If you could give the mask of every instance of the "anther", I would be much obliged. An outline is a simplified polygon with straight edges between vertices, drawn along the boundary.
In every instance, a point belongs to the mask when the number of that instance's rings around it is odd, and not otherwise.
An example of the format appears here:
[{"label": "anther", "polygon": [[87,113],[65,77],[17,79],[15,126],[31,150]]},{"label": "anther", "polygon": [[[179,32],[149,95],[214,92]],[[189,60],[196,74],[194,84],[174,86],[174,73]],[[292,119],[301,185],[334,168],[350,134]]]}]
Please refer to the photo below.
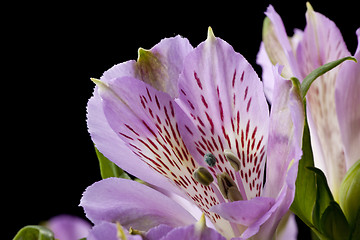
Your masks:
[{"label": "anther", "polygon": [[211,153],[206,153],[204,156],[204,158],[205,162],[209,165],[207,166],[214,167],[216,163],[216,159],[214,155]]},{"label": "anther", "polygon": [[224,154],[226,158],[235,171],[239,171],[241,166],[241,165],[240,161],[232,151],[228,149],[225,149],[224,152]]},{"label": "anther", "polygon": [[212,175],[211,174],[207,169],[203,167],[200,167],[194,171],[193,176],[195,180],[202,184],[206,186],[209,186],[213,181],[214,180]]},{"label": "anther", "polygon": [[228,189],[227,194],[228,199],[232,202],[234,201],[238,201],[243,200],[242,196],[240,192],[237,187],[233,186]]},{"label": "anther", "polygon": [[231,201],[236,201],[241,200],[243,199],[238,189],[236,184],[230,176],[225,172],[224,173],[218,174],[217,177],[218,184],[220,191],[225,199],[229,199]]}]

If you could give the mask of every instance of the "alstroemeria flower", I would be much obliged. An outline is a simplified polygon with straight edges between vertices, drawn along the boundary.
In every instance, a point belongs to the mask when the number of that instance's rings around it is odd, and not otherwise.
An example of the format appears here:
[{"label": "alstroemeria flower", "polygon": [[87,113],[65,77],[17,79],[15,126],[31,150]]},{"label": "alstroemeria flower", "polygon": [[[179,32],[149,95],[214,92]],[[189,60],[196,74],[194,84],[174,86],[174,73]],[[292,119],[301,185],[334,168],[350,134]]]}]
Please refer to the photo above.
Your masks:
[{"label": "alstroemeria flower", "polygon": [[[281,219],[286,213],[293,200],[298,161],[301,156],[301,144],[304,116],[302,101],[290,82],[280,76],[278,67],[272,68],[277,84],[270,116],[261,81],[249,63],[226,42],[214,36],[210,28],[207,40],[194,49],[185,38],[177,37],[163,40],[149,51],[140,49],[138,62],[130,61],[115,66],[104,74],[100,80],[93,80],[97,85],[88,105],[88,127],[93,140],[100,152],[124,170],[147,182],[168,195],[163,195],[148,187],[125,180],[103,180],[88,188],[81,202],[89,219],[97,225],[103,222],[118,222],[126,228],[132,227],[145,232],[163,223],[171,227],[180,227],[193,224],[198,219],[197,212],[203,212],[217,231],[228,239],[235,237],[267,239],[272,238]],[[266,181],[264,185],[265,162],[267,162]]]},{"label": "alstroemeria flower", "polygon": [[[347,171],[360,157],[360,109],[358,105],[360,98],[358,91],[360,87],[360,64],[353,62],[345,62],[339,67],[323,75],[313,83],[307,94],[307,109],[310,132],[315,165],[324,172],[335,199],[339,200],[339,187]],[[281,19],[272,6],[269,7],[266,13],[270,21],[265,22],[263,42],[261,46],[257,61],[263,68],[265,74],[274,65],[278,63],[285,66],[284,77],[294,76],[301,80],[312,71],[323,64],[351,55],[348,51],[340,31],[332,21],[323,15],[314,11],[308,3],[308,9],[306,16],[307,24],[304,31],[296,30],[295,36],[289,39],[286,34],[285,28]],[[272,89],[275,85],[274,80],[268,73],[263,76],[264,85],[267,90],[267,97],[271,102],[272,94]],[[355,54],[355,58],[360,59],[359,45]],[[360,29],[356,31],[359,42]]]}]

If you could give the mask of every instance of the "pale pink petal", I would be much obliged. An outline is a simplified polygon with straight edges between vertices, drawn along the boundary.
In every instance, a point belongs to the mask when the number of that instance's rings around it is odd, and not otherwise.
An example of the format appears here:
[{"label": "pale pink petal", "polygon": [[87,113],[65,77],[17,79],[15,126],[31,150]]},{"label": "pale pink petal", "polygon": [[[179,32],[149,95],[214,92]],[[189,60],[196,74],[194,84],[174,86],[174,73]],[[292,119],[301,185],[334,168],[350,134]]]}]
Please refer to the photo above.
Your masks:
[{"label": "pale pink petal", "polygon": [[357,63],[350,61],[343,63],[340,69],[336,82],[336,87],[335,94],[337,115],[339,123],[345,156],[347,169],[349,169],[356,161],[360,159],[360,105],[359,107],[360,100],[360,96],[359,92],[360,88],[360,27],[357,31],[358,43],[358,47],[354,56],[358,61]]},{"label": "pale pink petal", "polygon": [[273,65],[269,58],[265,48],[263,41],[260,46],[260,49],[257,55],[256,63],[262,67],[262,80],[264,87],[264,92],[268,101],[271,103],[272,101],[273,92],[274,84],[274,77],[272,72],[273,70]]},{"label": "pale pink petal", "polygon": [[[314,155],[315,166],[321,168],[324,172],[328,180],[330,188],[337,200],[338,191],[341,181],[346,171],[344,152],[341,142],[340,130],[337,118],[335,103],[335,84],[340,67],[338,67],[320,77],[313,83],[308,92],[307,97],[308,119]],[[306,14],[307,23],[302,40],[299,46],[298,57],[299,65],[303,67],[301,69],[302,78],[318,67],[324,64],[350,55],[347,49],[340,32],[334,23],[323,15],[313,11],[310,7]]]}]

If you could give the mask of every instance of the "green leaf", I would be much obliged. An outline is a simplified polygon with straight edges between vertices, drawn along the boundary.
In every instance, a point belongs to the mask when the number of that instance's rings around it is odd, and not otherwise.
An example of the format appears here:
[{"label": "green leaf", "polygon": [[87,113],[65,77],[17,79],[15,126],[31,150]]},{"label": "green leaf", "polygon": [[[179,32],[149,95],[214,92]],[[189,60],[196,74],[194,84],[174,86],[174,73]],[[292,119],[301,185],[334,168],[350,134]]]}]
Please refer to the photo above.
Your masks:
[{"label": "green leaf", "polygon": [[316,200],[316,179],[314,173],[307,168],[310,167],[314,167],[313,156],[310,139],[310,134],[308,125],[306,120],[305,124],[302,143],[302,148],[303,154],[301,159],[299,162],[297,179],[295,184],[296,188],[294,200],[290,208],[302,221],[310,227],[313,227],[313,222],[312,215]]},{"label": "green leaf", "polygon": [[307,76],[304,79],[301,84],[301,89],[300,87],[302,99],[303,98],[304,99],[311,85],[314,81],[316,79],[320,76],[324,74],[337,66],[343,62],[347,60],[352,60],[356,62],[358,61],[353,57],[349,56],[335,61],[330,62],[321,66],[314,70]]},{"label": "green leaf", "polygon": [[98,158],[100,167],[101,176],[103,179],[113,177],[123,178],[127,179],[131,179],[128,174],[111,161],[108,159],[95,147],[96,154]]},{"label": "green leaf", "polygon": [[317,227],[320,226],[320,218],[324,212],[328,207],[332,201],[334,201],[331,191],[327,183],[327,182],[326,178],[324,174],[320,169],[313,167],[307,167],[310,171],[314,172],[315,176],[316,192],[316,199],[312,215],[313,224]]},{"label": "green leaf", "polygon": [[46,227],[34,225],[30,225],[22,228],[16,235],[13,240],[54,240],[54,236],[53,232],[46,228]]},{"label": "green leaf", "polygon": [[320,224],[320,228],[322,233],[327,237],[334,240],[344,240],[349,239],[350,233],[350,228],[348,223],[340,207],[335,201],[331,201],[329,205],[325,210],[321,217]]}]

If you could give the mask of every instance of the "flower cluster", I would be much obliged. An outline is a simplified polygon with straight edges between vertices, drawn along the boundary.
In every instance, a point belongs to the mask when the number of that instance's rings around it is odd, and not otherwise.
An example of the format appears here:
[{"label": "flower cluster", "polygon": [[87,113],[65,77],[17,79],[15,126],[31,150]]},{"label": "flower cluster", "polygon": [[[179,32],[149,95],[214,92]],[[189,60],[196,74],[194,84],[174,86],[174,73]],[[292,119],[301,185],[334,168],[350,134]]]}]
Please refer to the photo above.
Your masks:
[{"label": "flower cluster", "polygon": [[[211,28],[208,29],[207,39],[196,47],[192,46],[187,39],[180,36],[164,39],[149,50],[139,48],[138,59],[118,64],[106,71],[100,79],[92,79],[96,86],[87,107],[87,119],[88,129],[97,151],[104,179],[88,187],[84,193],[80,203],[94,227],[82,226],[89,232],[82,236],[89,240],[149,240],[192,239],[196,240],[249,239],[297,239],[297,230],[294,213],[304,221],[319,238],[342,239],[356,239],[360,234],[356,228],[360,223],[359,193],[360,175],[360,96],[357,92],[360,87],[360,65],[355,61],[360,58],[360,46],[353,57],[347,49],[340,32],[334,23],[323,15],[314,11],[309,3],[306,15],[307,24],[304,31],[296,30],[294,37],[287,37],[283,21],[271,5],[267,9],[263,32],[263,39],[257,59],[263,70],[261,81],[252,67],[241,54],[236,52],[229,43],[215,36]],[[70,220],[66,223],[76,227],[79,220]],[[75,235],[66,237],[66,232],[59,239],[76,239]],[[44,228],[30,228],[40,234],[44,233]],[[51,225],[61,226],[54,220]]]}]

